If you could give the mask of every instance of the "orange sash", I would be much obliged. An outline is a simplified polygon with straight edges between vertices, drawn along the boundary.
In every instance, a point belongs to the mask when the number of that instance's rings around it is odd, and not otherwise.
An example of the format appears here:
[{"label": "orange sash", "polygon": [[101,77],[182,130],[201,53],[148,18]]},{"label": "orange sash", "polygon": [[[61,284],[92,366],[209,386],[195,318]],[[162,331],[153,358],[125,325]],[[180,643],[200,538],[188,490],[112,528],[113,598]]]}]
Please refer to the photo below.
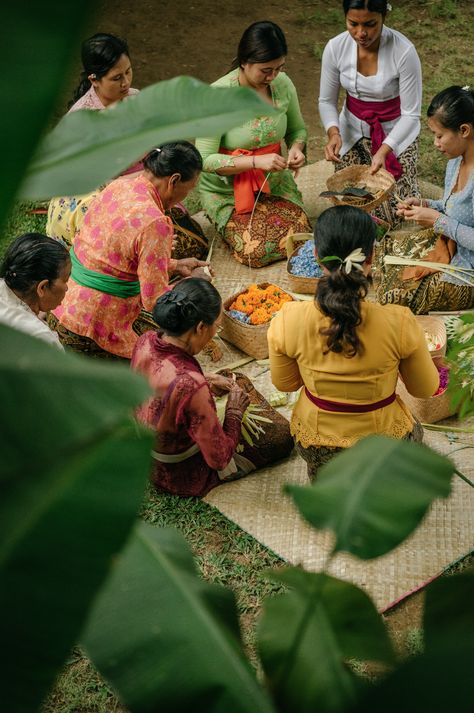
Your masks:
[{"label": "orange sash", "polygon": [[[449,264],[456,252],[457,246],[455,241],[442,235],[438,239],[429,253],[422,258],[424,261],[437,262],[443,264]],[[430,268],[426,268],[419,266],[408,266],[403,271],[401,277],[402,281],[411,280],[420,280],[426,276],[437,271]]]},{"label": "orange sash", "polygon": [[[267,182],[265,182],[265,172],[256,168],[234,175],[234,191],[235,207],[237,214],[250,213],[253,208],[255,200],[255,193],[261,190],[266,193],[270,193],[270,189]],[[239,148],[231,150],[220,148],[219,153],[235,156],[251,156],[275,153],[281,154],[281,147],[280,142],[251,150]]]}]

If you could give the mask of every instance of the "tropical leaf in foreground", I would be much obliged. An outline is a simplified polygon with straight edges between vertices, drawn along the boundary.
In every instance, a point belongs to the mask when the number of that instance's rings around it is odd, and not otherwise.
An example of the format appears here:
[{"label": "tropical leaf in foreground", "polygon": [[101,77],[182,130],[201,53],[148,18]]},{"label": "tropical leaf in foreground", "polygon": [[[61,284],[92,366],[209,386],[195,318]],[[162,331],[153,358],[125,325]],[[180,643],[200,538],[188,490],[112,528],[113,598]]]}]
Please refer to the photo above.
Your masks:
[{"label": "tropical leaf in foreground", "polygon": [[160,529],[142,523],[137,529],[97,598],[82,638],[87,653],[101,673],[115,689],[126,707],[133,713],[142,713],[163,710],[169,713],[193,710],[209,713],[270,713],[274,711],[242,651],[234,598],[230,591],[203,581],[198,577],[191,553],[181,535],[174,530]]},{"label": "tropical leaf in foreground", "polygon": [[266,600],[259,630],[258,645],[265,671],[279,711],[304,713],[333,713],[346,710],[358,700],[363,683],[348,667],[348,660],[376,661],[391,665],[394,661],[394,653],[384,624],[374,605],[365,592],[353,585],[323,574],[308,573],[296,568],[271,573],[271,578],[290,586],[289,592]]},{"label": "tropical leaf in foreground", "polygon": [[434,499],[449,496],[454,466],[450,460],[425,447],[406,441],[371,435],[336,456],[319,471],[317,480],[312,486],[304,487],[288,485],[286,489],[292,496],[303,517],[317,529],[332,529],[336,536],[334,552],[347,551],[362,559],[369,559],[385,554],[398,545],[414,531]]},{"label": "tropical leaf in foreground", "polygon": [[76,642],[92,599],[127,537],[142,499],[149,466],[150,434],[138,430],[130,415],[131,409],[149,393],[144,381],[123,367],[101,366],[91,361],[62,353],[55,348],[14,330],[0,325],[0,424],[2,460],[0,477],[0,639],[7,655],[2,660],[2,708],[19,713],[37,710],[71,648]]},{"label": "tropical leaf in foreground", "polygon": [[247,88],[228,88],[212,87],[190,77],[184,76],[161,82],[146,88],[140,94],[102,112],[83,110],[65,116],[41,143],[20,190],[20,197],[26,199],[44,199],[57,195],[71,195],[90,191],[117,175],[160,143],[203,136],[220,135],[260,114],[271,114],[275,111],[253,91]]}]

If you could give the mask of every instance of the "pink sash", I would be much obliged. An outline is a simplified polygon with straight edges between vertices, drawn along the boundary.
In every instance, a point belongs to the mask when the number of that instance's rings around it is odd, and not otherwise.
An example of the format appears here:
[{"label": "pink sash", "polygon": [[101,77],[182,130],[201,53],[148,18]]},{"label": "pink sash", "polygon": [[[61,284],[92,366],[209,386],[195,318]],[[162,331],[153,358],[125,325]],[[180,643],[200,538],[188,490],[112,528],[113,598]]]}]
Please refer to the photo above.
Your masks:
[{"label": "pink sash", "polygon": [[[360,100],[347,94],[346,101],[346,106],[349,111],[359,119],[369,124],[370,128],[370,135],[372,146],[372,155],[374,155],[381,146],[386,135],[382,127],[381,122],[392,121],[400,117],[401,113],[400,106],[400,97],[381,102],[369,102]],[[393,152],[390,152],[385,160],[386,168],[394,177],[397,181],[401,176],[403,172],[402,167]]]}]

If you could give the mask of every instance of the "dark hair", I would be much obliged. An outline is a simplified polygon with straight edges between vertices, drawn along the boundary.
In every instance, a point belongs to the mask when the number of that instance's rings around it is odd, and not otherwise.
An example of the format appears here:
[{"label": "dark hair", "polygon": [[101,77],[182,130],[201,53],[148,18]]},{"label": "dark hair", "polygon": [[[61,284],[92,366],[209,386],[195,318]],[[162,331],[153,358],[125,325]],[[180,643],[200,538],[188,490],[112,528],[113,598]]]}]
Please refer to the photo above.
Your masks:
[{"label": "dark hair", "polygon": [[316,249],[319,261],[331,256],[341,258],[322,263],[329,271],[329,275],[324,275],[318,282],[315,298],[321,311],[332,320],[328,328],[319,330],[321,334],[327,336],[327,351],[342,353],[351,358],[361,351],[361,345],[355,328],[361,323],[360,300],[367,295],[368,281],[364,273],[354,268],[347,274],[341,261],[359,247],[368,259],[371,255],[376,235],[376,226],[371,217],[359,208],[348,206],[335,206],[324,211],[317,220],[314,231]]},{"label": "dark hair", "polygon": [[170,336],[180,336],[192,328],[198,325],[201,321],[207,325],[212,325],[219,315],[221,310],[222,301],[219,293],[211,283],[201,278],[187,278],[178,283],[175,288],[159,297],[153,310],[153,318],[163,331]]},{"label": "dark hair", "polygon": [[72,100],[69,105],[69,108],[83,96],[91,88],[91,83],[87,76],[95,74],[96,79],[100,79],[107,74],[110,69],[117,63],[122,55],[129,57],[129,49],[126,41],[116,36],[105,33],[97,33],[83,42],[81,49],[81,56],[83,68],[81,75],[81,81],[74,92]]},{"label": "dark hair", "polygon": [[270,21],[260,21],[252,24],[245,30],[238,45],[237,56],[233,61],[231,69],[235,69],[247,63],[262,63],[274,60],[287,55],[287,45],[284,33],[279,26]]},{"label": "dark hair", "polygon": [[464,88],[460,86],[454,85],[443,90],[436,95],[432,100],[427,111],[427,116],[436,118],[443,127],[456,131],[459,129],[462,124],[470,124],[474,125],[474,91],[468,87]]},{"label": "dark hair", "polygon": [[16,238],[8,247],[0,268],[0,277],[3,277],[8,287],[22,295],[26,295],[32,291],[40,281],[47,279],[51,283],[58,278],[62,268],[69,258],[69,253],[65,246],[60,242],[40,233],[26,233]]},{"label": "dark hair", "polygon": [[151,150],[145,158],[143,162],[146,169],[150,170],[156,177],[161,177],[170,176],[175,173],[179,173],[183,181],[191,180],[196,174],[202,170],[202,159],[201,155],[194,145],[187,141],[177,141],[163,144],[160,146]]},{"label": "dark hair", "polygon": [[387,0],[343,0],[343,8],[345,16],[349,10],[366,10],[370,12],[374,12],[382,14],[384,17],[387,13],[388,9],[388,4]]}]

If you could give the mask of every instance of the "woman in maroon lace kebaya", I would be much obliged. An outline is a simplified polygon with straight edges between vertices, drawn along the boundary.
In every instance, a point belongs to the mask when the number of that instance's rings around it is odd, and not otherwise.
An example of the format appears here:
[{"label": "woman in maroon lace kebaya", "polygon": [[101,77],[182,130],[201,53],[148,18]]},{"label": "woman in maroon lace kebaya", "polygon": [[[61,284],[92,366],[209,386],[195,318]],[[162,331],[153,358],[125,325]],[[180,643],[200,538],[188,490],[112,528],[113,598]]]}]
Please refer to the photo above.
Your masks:
[{"label": "woman in maroon lace kebaya", "polygon": [[[182,280],[173,290],[159,297],[152,315],[163,332],[148,331],[139,338],[132,356],[132,367],[147,378],[155,395],[138,409],[138,419],[156,431],[155,449],[153,455],[152,480],[158,489],[181,496],[203,496],[221,482],[218,471],[223,470],[231,461],[240,437],[242,416],[249,402],[249,397],[231,379],[216,375],[205,375],[195,357],[217,332],[222,316],[222,303],[219,293],[209,282],[198,277]],[[217,393],[229,392],[224,421],[222,426],[218,418],[212,392]]]}]

